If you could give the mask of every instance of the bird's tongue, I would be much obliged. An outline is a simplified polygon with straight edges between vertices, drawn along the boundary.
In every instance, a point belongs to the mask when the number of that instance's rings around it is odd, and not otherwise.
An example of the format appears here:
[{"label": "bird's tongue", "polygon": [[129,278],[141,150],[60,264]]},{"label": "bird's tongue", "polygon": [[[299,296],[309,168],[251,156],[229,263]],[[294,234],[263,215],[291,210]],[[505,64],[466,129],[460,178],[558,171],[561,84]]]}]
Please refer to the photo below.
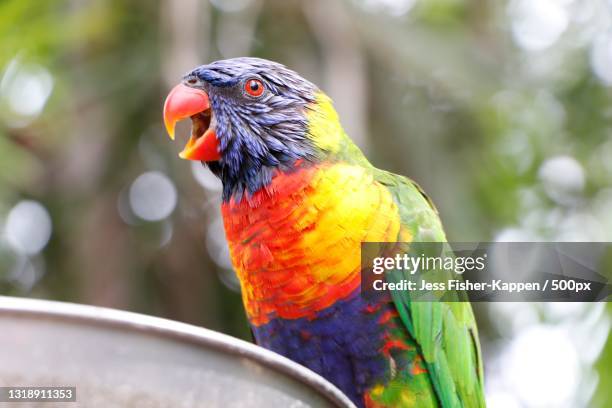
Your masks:
[{"label": "bird's tongue", "polygon": [[179,156],[184,159],[200,161],[217,161],[220,159],[220,155],[218,151],[218,142],[215,131],[215,130],[209,127],[201,137],[196,137],[192,135],[182,152],[179,153]]}]

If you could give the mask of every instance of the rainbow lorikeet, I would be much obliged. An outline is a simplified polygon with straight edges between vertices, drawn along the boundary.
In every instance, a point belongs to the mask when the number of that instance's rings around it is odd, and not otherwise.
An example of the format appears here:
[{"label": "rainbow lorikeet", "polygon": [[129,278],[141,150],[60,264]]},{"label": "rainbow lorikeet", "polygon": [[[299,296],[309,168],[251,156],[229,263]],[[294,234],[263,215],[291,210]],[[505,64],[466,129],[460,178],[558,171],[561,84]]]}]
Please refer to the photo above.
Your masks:
[{"label": "rainbow lorikeet", "polygon": [[385,302],[366,300],[360,293],[360,242],[395,242],[446,241],[437,212],[420,188],[409,179],[373,167],[344,132],[330,98],[310,82],[280,64],[258,58],[237,58],[214,62],[191,70],[167,97],[164,109],[165,124],[172,139],[177,120],[192,118],[192,134],[180,157],[204,162],[223,182],[222,213],[232,261],[240,281],[244,305],[256,342],[315,371],[339,387],[358,407],[484,407],[482,367],[476,326],[470,303],[412,302],[408,296],[395,296]]}]

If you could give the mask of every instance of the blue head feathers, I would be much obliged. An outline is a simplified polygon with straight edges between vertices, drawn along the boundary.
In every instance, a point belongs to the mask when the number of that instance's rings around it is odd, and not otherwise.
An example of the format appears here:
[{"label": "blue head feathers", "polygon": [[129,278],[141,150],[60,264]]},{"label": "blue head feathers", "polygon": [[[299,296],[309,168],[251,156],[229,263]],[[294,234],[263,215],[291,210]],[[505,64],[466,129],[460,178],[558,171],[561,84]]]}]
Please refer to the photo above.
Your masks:
[{"label": "blue head feathers", "polygon": [[289,170],[297,159],[313,160],[316,156],[316,150],[308,136],[308,125],[305,112],[315,100],[316,86],[280,64],[257,58],[233,58],[201,66],[188,73],[183,79],[185,85],[202,89],[209,95],[213,115],[211,126],[215,129],[221,154],[220,161],[206,163],[223,182],[223,198],[228,201],[230,197],[240,200],[244,193],[251,194],[268,185],[276,169]]}]

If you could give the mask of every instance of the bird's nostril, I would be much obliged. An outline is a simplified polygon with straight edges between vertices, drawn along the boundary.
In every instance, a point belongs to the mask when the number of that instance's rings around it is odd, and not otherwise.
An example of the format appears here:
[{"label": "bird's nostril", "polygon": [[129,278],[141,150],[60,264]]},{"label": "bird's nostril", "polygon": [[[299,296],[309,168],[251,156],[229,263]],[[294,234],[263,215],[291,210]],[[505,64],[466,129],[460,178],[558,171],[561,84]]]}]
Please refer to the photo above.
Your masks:
[{"label": "bird's nostril", "polygon": [[195,85],[197,83],[197,79],[195,78],[191,78],[187,80],[187,83],[191,85]]}]

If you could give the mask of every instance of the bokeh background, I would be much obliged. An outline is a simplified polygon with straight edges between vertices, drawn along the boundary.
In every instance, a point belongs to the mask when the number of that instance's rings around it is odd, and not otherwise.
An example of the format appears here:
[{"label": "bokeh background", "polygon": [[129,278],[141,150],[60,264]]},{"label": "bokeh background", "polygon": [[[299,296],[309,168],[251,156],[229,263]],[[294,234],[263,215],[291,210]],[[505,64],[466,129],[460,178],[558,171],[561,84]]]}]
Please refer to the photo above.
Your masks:
[{"label": "bokeh background", "polygon": [[[161,113],[164,96],[188,69],[215,59],[251,55],[282,61],[319,85],[334,98],[346,129],[376,165],[416,179],[435,200],[451,241],[523,240],[612,241],[612,0],[348,0],[344,1],[182,0],[102,0],[42,1],[2,0],[0,10],[0,293],[101,305],[172,318],[249,339],[236,279],[230,265],[219,213],[220,184],[204,167],[177,159],[183,141],[171,144],[163,132]],[[499,303],[476,305],[486,362],[487,396],[491,407],[609,407],[612,403],[612,341],[609,337],[611,309],[607,304],[557,304]]]}]

